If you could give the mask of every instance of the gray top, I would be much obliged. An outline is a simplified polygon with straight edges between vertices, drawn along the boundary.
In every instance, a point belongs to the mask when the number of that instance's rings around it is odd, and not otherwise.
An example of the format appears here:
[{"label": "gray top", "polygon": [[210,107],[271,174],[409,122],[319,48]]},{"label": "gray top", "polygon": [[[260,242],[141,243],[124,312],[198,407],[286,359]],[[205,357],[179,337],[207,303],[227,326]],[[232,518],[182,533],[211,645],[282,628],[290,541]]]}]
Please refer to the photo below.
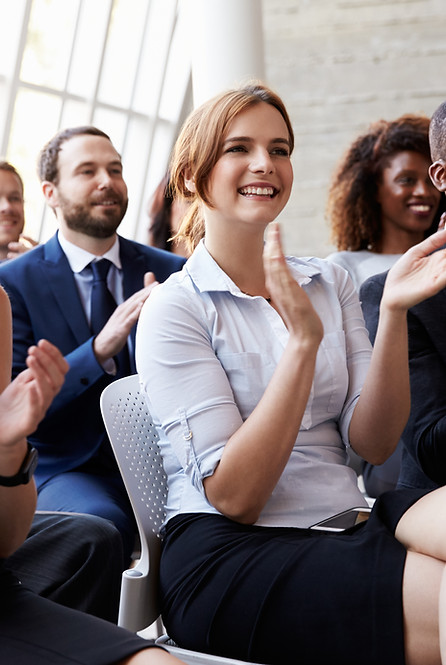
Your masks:
[{"label": "gray top", "polygon": [[371,276],[389,270],[402,254],[382,254],[365,250],[358,251],[342,251],[332,253],[326,257],[326,260],[339,265],[346,269],[353,281],[355,287],[358,292],[362,283]]}]

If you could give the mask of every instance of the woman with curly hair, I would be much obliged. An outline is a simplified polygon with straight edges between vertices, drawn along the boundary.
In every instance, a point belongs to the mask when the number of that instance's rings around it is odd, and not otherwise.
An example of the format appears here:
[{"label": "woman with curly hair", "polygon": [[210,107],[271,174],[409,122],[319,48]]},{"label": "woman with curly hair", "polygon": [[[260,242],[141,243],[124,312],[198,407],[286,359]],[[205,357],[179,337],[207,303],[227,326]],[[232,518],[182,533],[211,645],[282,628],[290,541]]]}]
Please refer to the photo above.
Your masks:
[{"label": "woman with curly hair", "polygon": [[331,226],[332,238],[338,251],[329,255],[327,259],[340,265],[348,271],[357,289],[365,279],[372,275],[389,269],[400,255],[436,230],[441,215],[445,208],[444,197],[435,189],[427,173],[431,162],[428,136],[429,120],[426,116],[406,114],[393,121],[380,120],[370,125],[369,129],[351,144],[335,171],[329,192],[327,214]]},{"label": "woman with curly hair", "polygon": [[[393,121],[380,120],[370,125],[369,129],[351,144],[335,171],[329,192],[327,211],[332,231],[332,238],[339,251],[328,255],[327,260],[339,264],[348,271],[357,290],[368,277],[388,270],[405,251],[425,238],[437,229],[440,217],[445,208],[445,201],[430,179],[428,172],[431,162],[429,142],[429,118],[419,115],[404,115]],[[372,498],[395,487],[399,476],[402,446],[401,442],[385,463],[379,466],[370,465],[350,452],[350,463],[363,478],[366,491]]]}]

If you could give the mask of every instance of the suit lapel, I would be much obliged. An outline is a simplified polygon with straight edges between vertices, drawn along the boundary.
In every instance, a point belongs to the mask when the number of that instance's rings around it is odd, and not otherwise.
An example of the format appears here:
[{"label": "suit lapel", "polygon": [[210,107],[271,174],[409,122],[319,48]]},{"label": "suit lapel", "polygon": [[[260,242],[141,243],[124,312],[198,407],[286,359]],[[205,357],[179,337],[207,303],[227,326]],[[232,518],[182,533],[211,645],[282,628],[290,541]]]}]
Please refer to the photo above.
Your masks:
[{"label": "suit lapel", "polygon": [[[39,263],[42,281],[47,284],[49,290],[53,295],[59,307],[59,314],[70,328],[79,344],[83,343],[91,334],[73,275],[67,259],[58,242],[57,236],[53,236],[45,245],[44,257]],[[123,291],[125,300],[143,287],[144,274],[149,269],[145,255],[136,250],[132,243],[124,238],[120,237],[120,254],[123,271]],[[136,325],[131,332],[132,343],[134,348],[135,341]]]},{"label": "suit lapel", "polygon": [[67,259],[61,248],[56,235],[45,244],[44,258],[39,262],[42,278],[47,284],[48,288],[52,293],[59,306],[59,313],[72,331],[78,343],[82,343],[91,336],[91,334],[85,314],[78,292],[74,277]]},{"label": "suit lapel", "polygon": [[[120,237],[120,255],[123,272],[123,287],[124,299],[128,298],[136,292],[143,288],[144,284],[144,275],[149,269],[147,265],[147,258],[141,252],[136,250],[132,243],[128,241],[124,238]],[[136,324],[132,329],[130,334],[131,344],[133,351],[130,355],[130,362],[132,372],[136,371],[134,355],[136,331]]]},{"label": "suit lapel", "polygon": [[136,251],[132,244],[124,238],[120,237],[120,256],[122,264],[123,274],[123,286],[124,300],[132,295],[137,291],[143,288],[144,284],[144,274],[148,271],[146,257],[140,252]]}]

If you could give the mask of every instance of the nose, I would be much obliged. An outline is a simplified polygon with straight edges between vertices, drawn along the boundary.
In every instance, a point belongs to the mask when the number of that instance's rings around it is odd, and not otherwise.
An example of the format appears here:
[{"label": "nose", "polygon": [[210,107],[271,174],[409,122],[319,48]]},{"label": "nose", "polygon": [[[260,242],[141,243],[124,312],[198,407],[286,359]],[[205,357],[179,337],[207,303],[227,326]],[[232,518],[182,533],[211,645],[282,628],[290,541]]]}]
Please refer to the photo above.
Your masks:
[{"label": "nose", "polygon": [[273,161],[270,154],[268,150],[260,148],[254,152],[250,167],[251,171],[257,173],[271,173],[274,169]]},{"label": "nose", "polygon": [[0,196],[0,210],[5,211],[9,210],[12,208],[11,203],[8,198],[9,197],[2,195],[4,196]]},{"label": "nose", "polygon": [[416,182],[413,190],[413,194],[419,196],[431,196],[433,188],[433,184],[429,178],[424,179],[419,177]]},{"label": "nose", "polygon": [[98,188],[101,189],[107,189],[111,187],[112,179],[111,175],[108,171],[107,169],[101,169],[98,173]]}]

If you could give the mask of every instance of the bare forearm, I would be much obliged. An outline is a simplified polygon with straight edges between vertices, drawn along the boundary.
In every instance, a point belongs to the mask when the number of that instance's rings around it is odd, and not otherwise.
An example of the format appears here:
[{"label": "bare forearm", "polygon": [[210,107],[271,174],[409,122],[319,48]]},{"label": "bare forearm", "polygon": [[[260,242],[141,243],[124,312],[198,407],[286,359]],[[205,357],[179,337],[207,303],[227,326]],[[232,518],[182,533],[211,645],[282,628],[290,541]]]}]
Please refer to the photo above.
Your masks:
[{"label": "bare forearm", "polygon": [[409,378],[406,310],[388,308],[382,301],[378,328],[374,346],[370,368],[350,424],[350,442],[354,450],[372,464],[380,464],[388,458],[395,448],[409,416],[410,406],[410,387]]},{"label": "bare forearm", "polygon": [[446,231],[443,230],[430,236],[422,242],[408,250],[393,266],[388,273],[381,301],[379,322],[370,369],[350,425],[350,440],[353,447],[361,456],[373,463],[382,463],[389,456],[396,445],[409,416],[410,408],[410,392],[407,337],[407,311],[420,302],[434,295],[446,287],[446,251],[443,247],[446,240]]},{"label": "bare forearm", "polygon": [[273,490],[288,460],[298,433],[307,402],[313,379],[318,344],[313,343],[304,345],[290,340],[271,380],[257,406],[246,421],[228,441],[219,464],[213,475],[205,480],[205,488],[208,499],[220,512],[237,521],[248,523],[255,522]]},{"label": "bare forearm", "polygon": [[[32,479],[28,484],[15,487],[8,487],[0,486],[0,558],[5,558],[11,554],[20,546],[27,536],[33,518],[36,502],[36,491],[34,482]],[[19,445],[15,445],[13,451],[1,455],[0,462],[0,475],[11,476],[18,472],[25,456],[27,448],[26,441]]]}]

